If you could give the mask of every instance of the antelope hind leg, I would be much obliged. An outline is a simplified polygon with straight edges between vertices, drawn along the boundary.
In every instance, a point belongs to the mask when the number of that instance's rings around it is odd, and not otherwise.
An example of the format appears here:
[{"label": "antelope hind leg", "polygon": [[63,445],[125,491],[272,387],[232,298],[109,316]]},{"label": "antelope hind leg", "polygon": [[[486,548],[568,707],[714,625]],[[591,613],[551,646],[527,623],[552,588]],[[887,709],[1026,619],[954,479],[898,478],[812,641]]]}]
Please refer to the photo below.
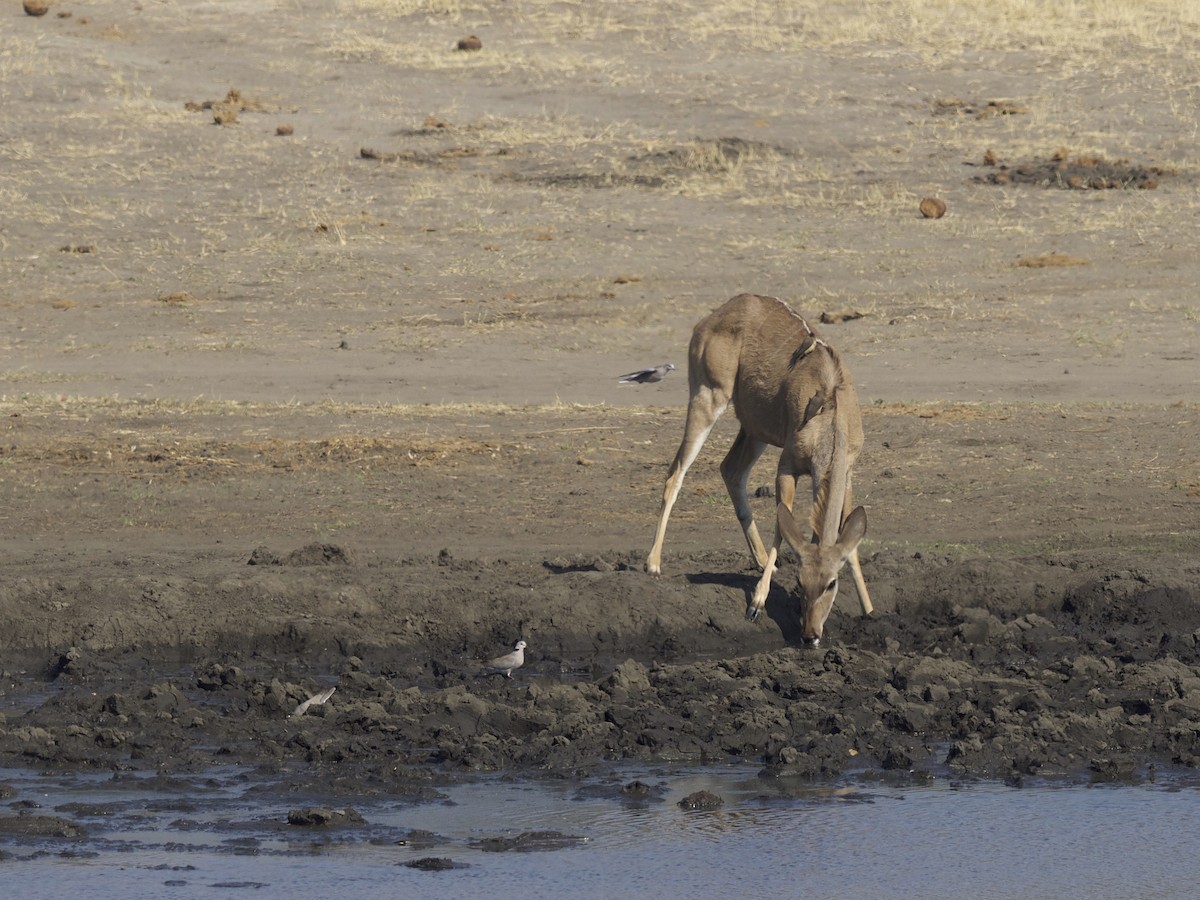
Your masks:
[{"label": "antelope hind leg", "polygon": [[689,402],[683,438],[668,472],[665,484],[654,543],[648,555],[645,566],[647,572],[653,575],[661,574],[661,559],[667,524],[672,509],[677,499],[685,474],[695,459],[717,420],[726,408],[728,400],[717,396],[711,388],[701,388],[694,393]]},{"label": "antelope hind leg", "polygon": [[754,520],[747,494],[747,485],[750,472],[754,464],[766,449],[767,443],[751,439],[743,428],[737,436],[721,465],[721,473],[751,553],[759,567],[765,569],[768,561],[768,553],[763,544]]}]

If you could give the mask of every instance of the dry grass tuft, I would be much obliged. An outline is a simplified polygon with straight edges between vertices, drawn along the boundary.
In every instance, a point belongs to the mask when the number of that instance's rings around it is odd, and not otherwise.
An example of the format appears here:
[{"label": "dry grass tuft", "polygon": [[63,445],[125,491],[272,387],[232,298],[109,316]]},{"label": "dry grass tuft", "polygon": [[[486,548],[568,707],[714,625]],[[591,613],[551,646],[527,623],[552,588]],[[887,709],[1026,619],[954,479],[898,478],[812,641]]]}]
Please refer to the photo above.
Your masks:
[{"label": "dry grass tuft", "polygon": [[244,97],[237,88],[230,88],[224,98],[219,100],[189,101],[184,104],[184,108],[189,111],[211,111],[214,123],[218,125],[228,125],[237,123],[240,112],[247,111],[266,112],[270,108],[261,101]]}]

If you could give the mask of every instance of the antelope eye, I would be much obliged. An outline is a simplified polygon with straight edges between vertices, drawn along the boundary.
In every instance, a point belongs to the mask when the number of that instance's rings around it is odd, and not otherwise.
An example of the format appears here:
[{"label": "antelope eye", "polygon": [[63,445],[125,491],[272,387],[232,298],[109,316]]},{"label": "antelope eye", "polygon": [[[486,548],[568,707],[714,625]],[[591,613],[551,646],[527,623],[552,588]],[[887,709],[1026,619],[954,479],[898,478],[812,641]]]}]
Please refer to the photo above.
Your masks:
[{"label": "antelope eye", "polygon": [[837,580],[833,578],[829,583],[824,591],[829,592],[835,590],[837,586]]}]

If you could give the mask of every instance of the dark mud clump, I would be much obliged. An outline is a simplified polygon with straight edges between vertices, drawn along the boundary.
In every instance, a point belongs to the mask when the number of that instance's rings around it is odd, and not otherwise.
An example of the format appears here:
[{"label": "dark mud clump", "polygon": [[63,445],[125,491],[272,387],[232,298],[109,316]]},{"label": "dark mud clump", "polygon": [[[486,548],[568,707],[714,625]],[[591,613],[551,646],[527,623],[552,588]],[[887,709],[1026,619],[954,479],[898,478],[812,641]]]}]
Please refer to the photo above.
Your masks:
[{"label": "dark mud clump", "polygon": [[555,831],[534,831],[532,832],[523,832],[515,836],[503,836],[483,839],[471,845],[485,852],[537,852],[563,849],[583,843],[588,839],[578,836],[568,835]]},{"label": "dark mud clump", "polygon": [[973,178],[976,183],[1000,185],[1021,184],[1043,187],[1082,190],[1133,189],[1156,189],[1162,179],[1175,176],[1177,171],[1166,168],[1134,164],[1128,159],[1109,160],[1101,156],[1089,155],[1071,156],[1068,150],[1060,149],[1046,159],[1036,159],[1010,165],[1003,162],[989,151],[985,156],[985,165],[996,170]]},{"label": "dark mud clump", "polygon": [[276,553],[263,545],[254,549],[247,561],[247,565],[313,566],[326,565],[352,565],[357,561],[352,550],[334,544],[312,543],[283,555]]},{"label": "dark mud clump", "polygon": [[336,827],[360,825],[365,824],[365,819],[356,811],[350,808],[335,809],[326,807],[307,808],[290,810],[287,819],[289,825],[304,827]]},{"label": "dark mud clump", "polygon": [[423,857],[401,864],[406,867],[424,871],[445,871],[469,868],[469,864],[458,862],[450,858],[434,857]]},{"label": "dark mud clump", "polygon": [[686,810],[710,810],[719,808],[725,804],[722,797],[710,791],[702,790],[688,795],[677,803],[680,808]]},{"label": "dark mud clump", "polygon": [[73,821],[61,817],[44,815],[0,816],[0,834],[40,837],[75,838],[85,836],[87,829]]}]

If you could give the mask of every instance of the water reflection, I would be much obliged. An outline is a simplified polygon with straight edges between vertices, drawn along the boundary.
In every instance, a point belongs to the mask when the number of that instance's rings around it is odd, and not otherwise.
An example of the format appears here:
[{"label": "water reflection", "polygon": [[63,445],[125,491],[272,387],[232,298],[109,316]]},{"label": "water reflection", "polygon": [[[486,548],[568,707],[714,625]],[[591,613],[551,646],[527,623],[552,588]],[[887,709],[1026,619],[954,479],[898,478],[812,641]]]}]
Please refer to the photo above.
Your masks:
[{"label": "water reflection", "polygon": [[[484,892],[525,897],[687,896],[926,897],[1194,897],[1200,854],[1200,812],[1195,781],[1179,776],[1140,786],[1035,786],[1018,789],[996,784],[937,781],[919,787],[857,783],[823,784],[757,778],[757,768],[661,769],[624,771],[589,782],[492,780],[443,788],[443,800],[375,799],[353,804],[367,824],[338,830],[302,829],[287,825],[288,811],[310,801],[228,769],[193,779],[42,775],[24,771],[0,772],[0,782],[13,788],[0,817],[52,816],[85,829],[84,837],[30,836],[0,829],[0,895],[57,896],[69,890],[148,898],[179,887],[260,887],[272,896],[295,890],[311,895],[460,897]],[[717,810],[682,810],[678,800],[703,789],[724,799]],[[460,868],[408,869],[408,862],[449,862]],[[533,832],[549,833],[548,841],[495,841]]]}]

